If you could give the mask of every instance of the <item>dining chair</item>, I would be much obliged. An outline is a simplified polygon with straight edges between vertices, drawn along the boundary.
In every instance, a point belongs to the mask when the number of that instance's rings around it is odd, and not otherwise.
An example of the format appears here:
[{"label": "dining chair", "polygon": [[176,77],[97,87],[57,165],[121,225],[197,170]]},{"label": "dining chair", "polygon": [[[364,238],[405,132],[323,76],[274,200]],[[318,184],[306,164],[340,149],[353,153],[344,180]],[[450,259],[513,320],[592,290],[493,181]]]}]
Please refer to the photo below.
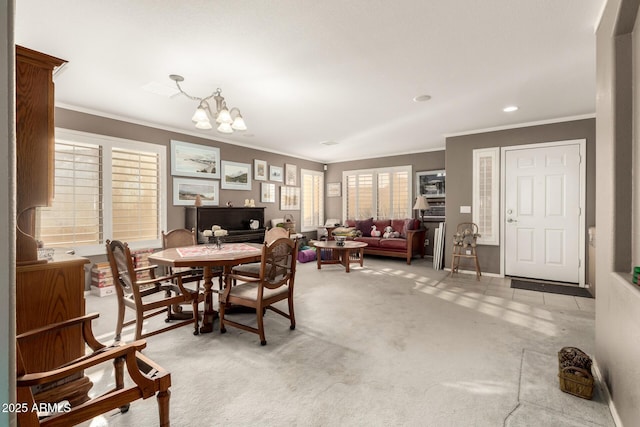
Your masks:
[{"label": "dining chair", "polygon": [[[76,425],[118,408],[123,414],[129,410],[131,402],[156,396],[158,405],[159,425],[163,427],[170,427],[169,411],[171,377],[170,373],[139,352],[147,345],[143,339],[126,344],[116,343],[110,346],[105,346],[94,337],[91,326],[92,320],[98,318],[98,312],[54,324],[23,333],[16,337],[16,355],[17,361],[16,394],[21,410],[16,411],[18,424],[22,427],[43,426],[65,426]],[[65,360],[64,355],[65,342],[59,343],[60,365],[54,369],[42,372],[33,372],[22,357],[21,347],[26,341],[39,340],[46,340],[52,337],[59,337],[62,330],[73,330],[72,335],[81,335],[84,342],[92,351],[88,354],[75,360]],[[94,386],[88,378],[84,377],[83,370],[107,364],[113,363],[113,383],[109,384],[110,389],[99,395],[100,391],[89,392]],[[125,382],[125,366],[128,377]]]},{"label": "dining chair", "polygon": [[[260,271],[260,263],[258,262],[243,264],[233,267],[232,273],[255,278],[259,277]],[[274,241],[281,238],[289,238],[290,234],[288,230],[282,227],[272,227],[265,232],[264,242],[268,245]]]},{"label": "dining chair", "polygon": [[[190,289],[183,286],[181,274],[168,275],[160,277],[155,277],[155,265],[138,268],[134,268],[133,261],[128,244],[117,240],[112,241],[107,240],[106,244],[107,254],[115,283],[118,303],[118,315],[115,336],[116,341],[120,340],[123,327],[135,323],[135,336],[136,340],[189,324],[194,323],[194,335],[198,335],[198,304],[205,299],[198,289]],[[144,333],[142,331],[144,320],[163,313],[168,314],[165,320],[168,324],[176,319],[177,322],[163,328]],[[170,308],[184,303],[191,303],[193,311],[186,320],[180,313],[174,314]],[[135,319],[125,322],[125,307],[133,309],[136,315]],[[138,275],[146,271],[150,274],[150,279],[138,279]]]},{"label": "dining chair", "polygon": [[[198,244],[197,240],[196,231],[192,228],[191,230],[185,229],[174,229],[167,232],[162,231],[162,249],[185,247],[190,246],[194,246]],[[201,280],[203,280],[203,271],[201,268],[183,267],[167,267],[167,274],[181,274],[183,284],[186,283],[196,281],[199,285]],[[218,277],[219,284],[219,288],[222,289],[223,283],[223,270],[221,267],[212,269],[213,273],[213,277]]]},{"label": "dining chair", "polygon": [[[287,236],[273,241],[269,244],[263,243],[259,274],[258,278],[231,273],[229,279],[237,281],[237,286],[226,286],[222,294],[219,294],[220,331],[225,334],[227,325],[239,328],[259,335],[261,345],[266,345],[263,317],[268,309],[290,320],[290,330],[295,329],[294,301],[293,296],[295,278],[298,243]],[[231,305],[247,307],[255,309],[257,320],[257,328],[227,319],[226,311]],[[274,306],[277,302],[287,300],[288,306],[288,313]]]}]

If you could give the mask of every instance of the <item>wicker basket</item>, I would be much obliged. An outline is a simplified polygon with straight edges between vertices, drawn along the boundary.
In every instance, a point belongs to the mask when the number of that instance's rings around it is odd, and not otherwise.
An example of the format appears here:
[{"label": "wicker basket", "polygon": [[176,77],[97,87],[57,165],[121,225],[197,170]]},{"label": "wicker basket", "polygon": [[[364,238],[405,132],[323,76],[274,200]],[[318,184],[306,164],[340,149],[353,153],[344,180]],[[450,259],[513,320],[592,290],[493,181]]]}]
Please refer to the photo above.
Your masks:
[{"label": "wicker basket", "polygon": [[559,374],[559,379],[560,389],[564,392],[586,399],[592,399],[593,393],[594,379],[590,372],[582,368],[574,367],[564,367]]},{"label": "wicker basket", "polygon": [[287,230],[288,230],[290,234],[295,234],[295,229],[296,223],[294,220],[293,216],[290,214],[285,214],[284,216],[284,220],[283,227]]},{"label": "wicker basket", "polygon": [[594,380],[591,372],[592,362],[591,358],[581,350],[575,347],[564,347],[558,352],[559,372],[559,383],[561,391],[586,399],[592,399],[593,391]]}]

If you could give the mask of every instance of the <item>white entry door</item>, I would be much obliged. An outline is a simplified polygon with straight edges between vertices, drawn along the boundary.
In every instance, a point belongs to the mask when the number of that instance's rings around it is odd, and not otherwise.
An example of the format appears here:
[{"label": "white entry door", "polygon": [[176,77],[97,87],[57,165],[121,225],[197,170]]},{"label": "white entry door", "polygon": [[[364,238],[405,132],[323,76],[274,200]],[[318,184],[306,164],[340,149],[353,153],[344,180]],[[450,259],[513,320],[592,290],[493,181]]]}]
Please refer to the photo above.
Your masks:
[{"label": "white entry door", "polygon": [[505,274],[508,275],[575,283],[579,283],[580,273],[580,173],[580,144],[565,145],[511,150],[505,151],[505,210],[504,214],[505,246]]}]

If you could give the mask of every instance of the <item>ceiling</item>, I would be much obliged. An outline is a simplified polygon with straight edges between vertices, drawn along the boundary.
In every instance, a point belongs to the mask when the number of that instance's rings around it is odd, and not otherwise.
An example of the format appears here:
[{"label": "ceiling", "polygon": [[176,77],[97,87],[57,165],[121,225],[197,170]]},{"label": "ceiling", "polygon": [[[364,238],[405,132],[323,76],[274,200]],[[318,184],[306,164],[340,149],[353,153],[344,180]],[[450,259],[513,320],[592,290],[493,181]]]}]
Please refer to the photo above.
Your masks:
[{"label": "ceiling", "polygon": [[[492,128],[594,115],[595,111],[595,29],[605,0],[322,0],[197,0],[183,1],[151,0],[123,1],[20,0],[16,2],[15,43],[70,61],[56,76],[56,105],[216,140],[328,163],[338,161],[444,149],[445,136]],[[183,89],[193,96],[206,97],[219,87],[229,106],[240,108],[249,130],[228,135],[194,129],[191,118],[198,103],[179,94],[171,97],[143,89],[149,84],[169,89],[176,88],[168,74],[183,75]],[[431,95],[428,102],[413,102],[417,95]],[[518,112],[502,112],[507,105],[518,105]]]}]

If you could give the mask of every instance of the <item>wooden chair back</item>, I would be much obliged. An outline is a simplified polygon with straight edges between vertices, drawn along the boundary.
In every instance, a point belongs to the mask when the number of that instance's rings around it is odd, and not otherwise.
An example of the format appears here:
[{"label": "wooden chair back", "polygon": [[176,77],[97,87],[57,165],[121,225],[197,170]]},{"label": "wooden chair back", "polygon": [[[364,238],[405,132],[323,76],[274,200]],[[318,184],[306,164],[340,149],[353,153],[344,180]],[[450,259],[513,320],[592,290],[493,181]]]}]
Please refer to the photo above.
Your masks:
[{"label": "wooden chair back", "polygon": [[163,231],[161,232],[162,238],[163,249],[181,247],[192,246],[197,244],[197,238],[195,229],[187,230],[189,229],[173,229],[166,233]]},{"label": "wooden chair back", "polygon": [[281,238],[288,238],[289,236],[289,231],[286,229],[282,227],[275,227],[271,228],[265,232],[265,243],[270,244],[274,241]]},{"label": "wooden chair back", "polygon": [[[198,303],[202,301],[203,297],[198,288],[188,289],[184,287],[181,274],[175,274],[159,277],[155,276],[155,265],[135,268],[128,244],[117,240],[112,241],[107,240],[106,247],[118,299],[118,322],[116,327],[115,340],[119,342],[123,326],[136,323],[135,339],[139,339],[191,323],[195,324],[194,334],[198,334]],[[167,313],[166,323],[176,319],[181,321],[160,329],[142,334],[143,320],[163,313]],[[190,317],[186,318],[178,313],[172,314],[172,308],[177,308],[184,303],[189,303],[194,307]],[[136,319],[125,322],[125,307],[133,309],[136,314]],[[164,295],[147,298],[152,295],[161,293]],[[141,279],[143,274],[147,274],[147,278]]]},{"label": "wooden chair back", "polygon": [[[287,232],[287,237],[282,237],[273,241],[269,244],[263,243],[259,273],[257,278],[239,272],[230,274],[231,279],[238,282],[238,286],[227,286],[219,296],[220,302],[220,329],[222,333],[226,332],[226,325],[233,326],[259,335],[261,345],[266,345],[263,316],[267,309],[272,311],[290,320],[290,329],[295,329],[295,320],[293,294],[297,261],[298,241],[294,239],[290,239]],[[257,320],[257,328],[226,318],[226,308],[232,305],[243,306],[255,309]],[[288,313],[274,306],[275,302],[287,300],[288,304]]]}]

